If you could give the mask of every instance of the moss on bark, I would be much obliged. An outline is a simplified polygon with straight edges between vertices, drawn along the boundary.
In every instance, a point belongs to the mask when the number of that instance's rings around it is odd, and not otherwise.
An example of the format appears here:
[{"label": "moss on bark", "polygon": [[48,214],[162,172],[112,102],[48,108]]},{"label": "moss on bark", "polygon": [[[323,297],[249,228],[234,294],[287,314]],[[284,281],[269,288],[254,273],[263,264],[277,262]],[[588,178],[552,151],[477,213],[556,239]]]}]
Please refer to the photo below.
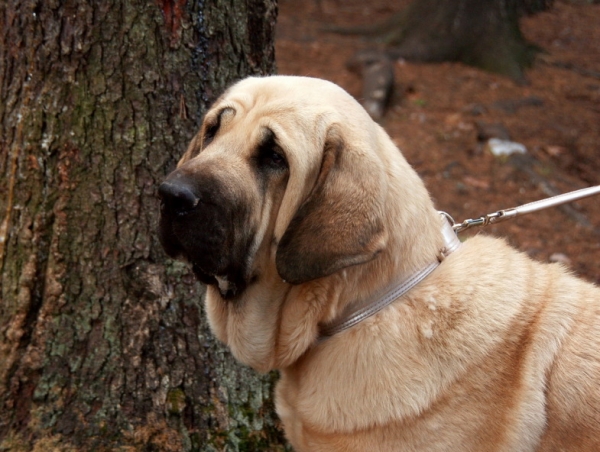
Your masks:
[{"label": "moss on bark", "polygon": [[[21,0],[0,6],[0,193],[0,232],[0,450],[30,450],[49,447],[58,450],[161,450],[161,443],[177,450],[202,450],[220,432],[231,438],[252,436],[282,440],[271,434],[277,421],[270,409],[270,382],[239,366],[212,338],[201,312],[203,289],[184,266],[166,259],[155,236],[158,206],[154,187],[173,167],[194,134],[209,103],[231,82],[250,74],[274,72],[273,35],[276,7],[274,0],[187,2],[182,0],[132,1],[110,0],[105,2]],[[248,404],[258,409],[250,416]]]}]

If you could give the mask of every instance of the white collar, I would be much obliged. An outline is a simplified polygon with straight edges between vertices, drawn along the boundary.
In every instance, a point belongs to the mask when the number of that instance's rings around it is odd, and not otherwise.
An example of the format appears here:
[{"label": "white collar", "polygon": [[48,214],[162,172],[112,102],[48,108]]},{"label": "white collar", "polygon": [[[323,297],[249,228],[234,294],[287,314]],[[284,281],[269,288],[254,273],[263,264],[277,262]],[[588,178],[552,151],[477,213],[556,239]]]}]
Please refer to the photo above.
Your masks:
[{"label": "white collar", "polygon": [[401,278],[400,280],[392,284],[382,295],[350,304],[342,313],[339,317],[324,325],[321,325],[319,331],[319,341],[324,340],[349,328],[377,313],[410,290],[423,280],[439,266],[446,256],[457,250],[461,244],[449,221],[447,214],[440,212],[442,220],[442,232],[444,239],[444,246],[440,251],[436,259],[423,268],[412,274]]}]

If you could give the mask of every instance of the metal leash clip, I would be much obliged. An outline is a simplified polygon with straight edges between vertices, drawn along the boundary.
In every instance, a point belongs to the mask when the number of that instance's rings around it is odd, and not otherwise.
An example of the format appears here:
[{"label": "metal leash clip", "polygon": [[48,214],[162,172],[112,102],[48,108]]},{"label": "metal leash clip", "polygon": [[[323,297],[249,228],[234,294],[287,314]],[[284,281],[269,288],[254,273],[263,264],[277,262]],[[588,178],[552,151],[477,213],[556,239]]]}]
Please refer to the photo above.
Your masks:
[{"label": "metal leash clip", "polygon": [[582,199],[593,195],[600,194],[600,185],[577,190],[549,198],[532,202],[521,206],[502,210],[473,219],[467,219],[460,223],[455,223],[451,216],[446,214],[452,225],[453,229],[457,234],[467,229],[478,226],[486,226],[490,224],[496,224],[516,217],[548,208]]}]

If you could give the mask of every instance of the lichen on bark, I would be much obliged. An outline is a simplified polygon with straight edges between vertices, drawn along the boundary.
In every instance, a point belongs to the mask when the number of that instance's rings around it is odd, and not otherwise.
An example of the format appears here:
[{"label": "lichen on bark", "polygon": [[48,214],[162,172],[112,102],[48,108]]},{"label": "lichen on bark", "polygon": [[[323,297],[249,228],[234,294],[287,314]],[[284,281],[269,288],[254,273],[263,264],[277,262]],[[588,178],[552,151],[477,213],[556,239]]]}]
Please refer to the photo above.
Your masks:
[{"label": "lichen on bark", "polygon": [[158,182],[174,167],[211,101],[231,82],[247,75],[273,73],[273,30],[277,5],[271,0],[234,1],[229,3],[168,0],[152,2],[111,0],[106,2],[21,0],[0,6],[0,192],[9,194],[0,199],[0,450],[30,450],[48,447],[58,450],[165,450],[202,450],[219,435],[233,451],[249,436],[281,441],[270,405],[270,382],[241,367],[212,338],[202,314],[203,290],[184,265],[166,259],[155,236],[158,206],[154,193]]}]

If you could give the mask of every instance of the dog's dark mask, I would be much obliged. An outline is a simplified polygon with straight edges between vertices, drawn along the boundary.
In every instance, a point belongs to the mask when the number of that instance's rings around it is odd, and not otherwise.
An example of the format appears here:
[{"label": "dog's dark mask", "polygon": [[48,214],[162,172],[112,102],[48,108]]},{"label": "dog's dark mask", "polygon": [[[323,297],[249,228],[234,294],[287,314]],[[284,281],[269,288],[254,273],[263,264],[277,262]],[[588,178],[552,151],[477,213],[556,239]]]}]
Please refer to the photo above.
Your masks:
[{"label": "dog's dark mask", "polygon": [[192,264],[194,273],[201,282],[218,286],[223,297],[230,300],[242,293],[249,281],[249,270],[246,261],[253,234],[248,228],[247,202],[233,199],[224,186],[222,181],[208,173],[188,175],[185,165],[171,173],[159,188],[158,192],[161,199],[161,211],[159,227],[160,242],[168,255],[174,258],[184,258]]}]

